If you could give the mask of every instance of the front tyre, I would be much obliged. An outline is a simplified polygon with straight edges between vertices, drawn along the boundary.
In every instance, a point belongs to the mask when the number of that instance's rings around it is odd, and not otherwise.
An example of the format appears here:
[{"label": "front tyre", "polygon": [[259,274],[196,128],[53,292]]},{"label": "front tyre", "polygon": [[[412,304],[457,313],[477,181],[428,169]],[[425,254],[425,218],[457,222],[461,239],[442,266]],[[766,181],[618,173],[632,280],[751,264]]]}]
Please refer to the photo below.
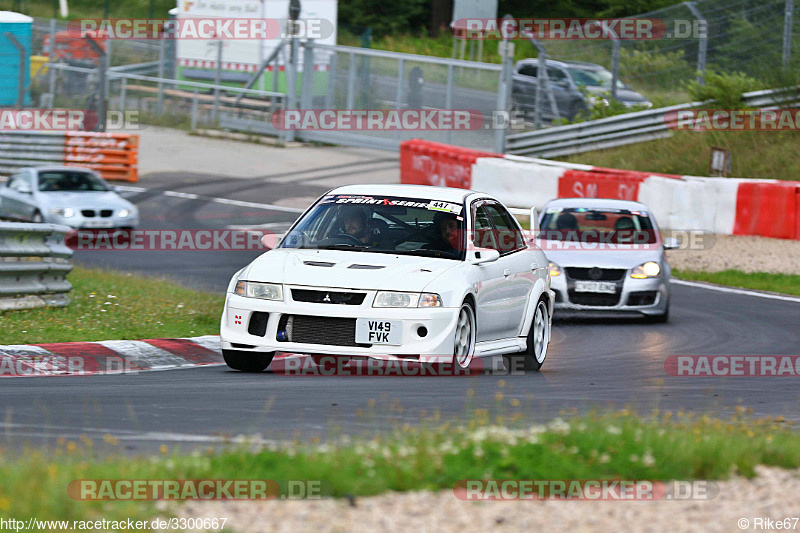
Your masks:
[{"label": "front tyre", "polygon": [[527,345],[526,350],[520,353],[503,355],[504,361],[508,371],[513,372],[514,370],[533,371],[539,371],[545,361],[550,335],[550,321],[547,304],[544,299],[540,299],[537,305],[531,326],[526,339]]},{"label": "front tyre", "polygon": [[225,363],[232,369],[247,372],[261,372],[267,368],[273,359],[275,352],[255,352],[231,350],[224,350],[223,348],[222,352]]},{"label": "front tyre", "polygon": [[453,360],[459,367],[465,369],[469,367],[474,356],[476,340],[476,322],[474,309],[470,303],[464,302],[461,307],[459,313],[454,335],[454,355]]}]

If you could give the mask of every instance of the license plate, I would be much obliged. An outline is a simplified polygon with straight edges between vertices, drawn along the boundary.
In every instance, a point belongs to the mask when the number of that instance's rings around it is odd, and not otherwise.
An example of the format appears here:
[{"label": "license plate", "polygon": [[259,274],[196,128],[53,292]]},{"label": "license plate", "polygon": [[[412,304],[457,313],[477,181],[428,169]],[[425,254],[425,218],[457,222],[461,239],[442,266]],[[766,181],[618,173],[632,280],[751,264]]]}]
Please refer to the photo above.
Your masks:
[{"label": "license plate", "polygon": [[588,281],[575,281],[575,292],[605,293],[613,294],[616,293],[616,284],[612,282]]},{"label": "license plate", "polygon": [[391,321],[360,318],[356,323],[356,329],[355,342],[361,344],[373,344],[396,345],[402,344],[402,322],[398,321]]},{"label": "license plate", "polygon": [[111,228],[113,224],[111,220],[86,220],[85,223],[85,227],[90,228]]}]

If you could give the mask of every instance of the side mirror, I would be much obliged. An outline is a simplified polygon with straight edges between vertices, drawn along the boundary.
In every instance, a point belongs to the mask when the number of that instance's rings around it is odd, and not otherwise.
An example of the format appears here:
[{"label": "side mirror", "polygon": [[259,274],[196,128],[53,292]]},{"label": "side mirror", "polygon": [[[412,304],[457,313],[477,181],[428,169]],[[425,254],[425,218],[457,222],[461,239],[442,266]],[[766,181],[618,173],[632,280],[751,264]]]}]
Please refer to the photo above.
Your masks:
[{"label": "side mirror", "polygon": [[680,248],[680,241],[673,237],[665,237],[663,240],[663,248],[666,250],[672,250]]},{"label": "side mirror", "polygon": [[467,259],[472,265],[479,265],[494,262],[499,259],[500,255],[498,250],[486,248],[477,248],[468,252]]},{"label": "side mirror", "polygon": [[32,194],[32,190],[30,185],[29,184],[25,182],[21,182],[17,188],[17,191],[24,194]]}]

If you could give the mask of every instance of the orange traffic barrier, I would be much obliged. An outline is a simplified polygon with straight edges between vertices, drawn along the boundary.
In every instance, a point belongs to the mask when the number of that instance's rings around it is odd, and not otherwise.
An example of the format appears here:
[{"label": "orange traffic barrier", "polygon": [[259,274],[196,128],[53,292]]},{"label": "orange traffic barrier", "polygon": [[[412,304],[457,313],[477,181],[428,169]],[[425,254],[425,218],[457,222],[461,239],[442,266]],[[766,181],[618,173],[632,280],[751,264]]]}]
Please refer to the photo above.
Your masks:
[{"label": "orange traffic barrier", "polygon": [[65,136],[64,159],[66,166],[86,166],[100,173],[103,178],[108,180],[134,182],[138,182],[138,148],[139,140],[138,135],[130,134],[83,132],[67,132]]}]

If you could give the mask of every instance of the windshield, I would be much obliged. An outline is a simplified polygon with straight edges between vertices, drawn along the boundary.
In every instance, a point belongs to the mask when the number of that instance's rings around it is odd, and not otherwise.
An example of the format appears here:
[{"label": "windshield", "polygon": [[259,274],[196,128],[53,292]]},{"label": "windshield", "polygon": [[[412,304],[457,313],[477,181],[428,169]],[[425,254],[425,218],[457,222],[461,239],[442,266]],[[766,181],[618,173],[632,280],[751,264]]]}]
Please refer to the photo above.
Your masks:
[{"label": "windshield", "polygon": [[463,205],[426,199],[374,196],[342,195],[329,195],[322,198],[296,225],[282,240],[279,248],[325,249],[424,256],[463,260],[465,247],[463,242],[464,234]]},{"label": "windshield", "polygon": [[[612,73],[604,69],[587,69],[572,67],[568,69],[574,81],[577,86],[586,86],[599,87],[611,89],[613,77]],[[617,85],[618,88],[624,88],[624,84],[618,80]]]},{"label": "windshield", "polygon": [[540,225],[540,238],[547,240],[585,242],[604,242],[618,244],[654,244],[659,240],[648,213],[641,211],[606,209],[568,208],[548,208]]},{"label": "windshield", "polygon": [[105,183],[93,175],[85,172],[55,171],[50,172],[40,172],[38,176],[38,185],[39,191],[47,192],[64,191],[74,192],[79,191],[93,191],[100,192],[109,190]]}]

